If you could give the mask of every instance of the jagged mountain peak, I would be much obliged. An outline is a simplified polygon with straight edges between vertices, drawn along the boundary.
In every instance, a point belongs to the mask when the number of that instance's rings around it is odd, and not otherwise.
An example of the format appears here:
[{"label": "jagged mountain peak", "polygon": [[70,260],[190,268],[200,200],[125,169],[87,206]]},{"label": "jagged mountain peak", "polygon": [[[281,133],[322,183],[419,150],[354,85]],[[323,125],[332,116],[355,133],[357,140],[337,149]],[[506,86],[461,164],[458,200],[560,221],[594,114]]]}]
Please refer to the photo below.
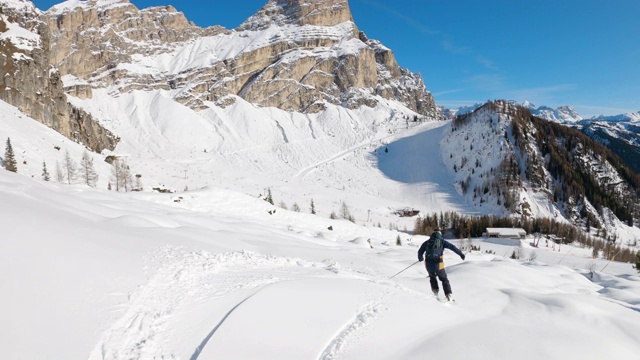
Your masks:
[{"label": "jagged mountain peak", "polygon": [[347,0],[270,0],[263,8],[240,25],[239,29],[244,30],[262,30],[271,26],[276,25],[280,26],[289,24],[293,25],[334,26],[345,22],[349,22],[353,23],[353,18]]},{"label": "jagged mountain peak", "polygon": [[85,9],[90,8],[101,8],[117,6],[128,6],[133,4],[128,0],[67,0],[51,7],[48,11],[55,13],[61,13],[77,8],[81,8]]},{"label": "jagged mountain peak", "polygon": [[4,7],[4,6],[17,10],[21,10],[32,11],[36,9],[35,5],[29,0],[2,0],[4,1],[0,2],[0,6]]},{"label": "jagged mountain peak", "polygon": [[13,53],[13,55],[23,60],[29,58],[28,54],[25,58],[24,54],[40,47],[41,41],[40,32],[39,28],[43,23],[38,19],[41,13],[30,1],[18,0],[4,0],[0,2],[0,33],[0,39],[4,44],[0,52]]},{"label": "jagged mountain peak", "polygon": [[[382,99],[396,100],[418,113],[431,118],[441,117],[420,76],[398,66],[392,51],[375,40],[369,39],[355,26],[347,0],[272,0],[235,30],[228,30],[221,27],[197,28],[171,6],[139,10],[127,0],[69,0],[45,12],[52,32],[52,63],[65,77],[65,86],[71,95],[83,98],[91,97],[91,89],[111,87],[120,94],[134,89],[169,90],[175,100],[194,109],[208,108],[211,102],[219,106],[228,106],[233,102],[227,95],[235,95],[255,104],[294,111],[311,112],[323,111],[328,103],[354,108],[365,105],[373,108]],[[96,7],[109,10],[96,12]],[[78,87],[78,83],[89,85]]]}]

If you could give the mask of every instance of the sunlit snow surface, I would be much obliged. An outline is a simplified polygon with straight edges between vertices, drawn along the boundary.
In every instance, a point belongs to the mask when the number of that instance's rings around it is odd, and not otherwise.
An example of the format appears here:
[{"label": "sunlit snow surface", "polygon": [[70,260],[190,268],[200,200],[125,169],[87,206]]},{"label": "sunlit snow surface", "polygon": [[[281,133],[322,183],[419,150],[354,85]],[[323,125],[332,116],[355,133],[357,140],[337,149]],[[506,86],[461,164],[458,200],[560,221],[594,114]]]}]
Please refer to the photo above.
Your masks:
[{"label": "sunlit snow surface", "polygon": [[[3,275],[1,354],[6,359],[257,359],[422,359],[426,357],[484,359],[488,358],[557,359],[633,358],[640,348],[640,280],[630,265],[589,259],[589,250],[551,244],[534,250],[524,244],[525,257],[536,251],[537,261],[507,259],[514,247],[473,240],[483,251],[468,254],[465,262],[449,251],[444,257],[457,302],[454,306],[436,301],[430,294],[425,270],[419,263],[394,278],[388,278],[413,263],[422,238],[403,235],[404,246],[395,246],[396,231],[278,209],[261,200],[238,192],[212,187],[178,194],[120,193],[42,182],[4,171],[0,172],[0,196],[4,210],[0,222],[3,232],[0,250],[0,271]],[[585,269],[593,262],[597,271],[592,280]]]},{"label": "sunlit snow surface", "polygon": [[[522,261],[508,259],[515,247],[472,239],[481,251],[467,254],[466,262],[447,251],[445,259],[457,304],[443,304],[431,296],[425,269],[418,263],[390,280],[391,276],[415,262],[417,249],[425,238],[389,230],[389,225],[411,229],[416,218],[398,218],[392,212],[403,204],[431,211],[454,209],[469,213],[475,212],[453,188],[450,166],[440,147],[448,122],[408,123],[402,116],[408,110],[393,104],[354,111],[337,107],[313,116],[251,106],[238,99],[234,106],[197,113],[162,99],[163,93],[132,92],[105,106],[98,100],[85,105],[123,138],[114,153],[127,158],[134,172],[142,174],[143,192],[118,193],[106,190],[112,169],[101,154],[91,154],[100,177],[97,188],[40,181],[44,161],[53,180],[67,150],[77,164],[85,149],[20,113],[17,109],[0,102],[0,139],[11,138],[20,174],[0,171],[0,199],[2,203],[0,254],[1,308],[0,357],[10,359],[422,359],[431,357],[477,359],[571,359],[633,358],[640,349],[640,281],[631,265],[590,259],[591,250],[549,243],[534,250],[525,241]],[[342,202],[347,204],[357,223],[330,219],[330,212],[340,213]],[[268,186],[273,191],[276,207],[263,200]],[[154,193],[152,187],[169,188],[173,193]],[[310,200],[314,201],[318,215],[309,214]],[[299,204],[300,213],[282,208],[281,201],[289,208]],[[630,237],[638,228],[627,228]],[[399,235],[403,246],[395,245]]]}]

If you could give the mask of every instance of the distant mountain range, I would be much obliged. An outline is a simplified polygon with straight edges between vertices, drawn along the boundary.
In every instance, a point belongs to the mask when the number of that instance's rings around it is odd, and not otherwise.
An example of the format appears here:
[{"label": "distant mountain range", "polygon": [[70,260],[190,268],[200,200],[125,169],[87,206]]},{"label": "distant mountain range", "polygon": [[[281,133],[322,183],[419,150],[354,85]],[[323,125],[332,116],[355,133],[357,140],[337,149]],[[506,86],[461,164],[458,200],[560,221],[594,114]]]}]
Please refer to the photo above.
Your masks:
[{"label": "distant mountain range", "polygon": [[[585,118],[569,105],[565,105],[554,108],[547,106],[537,106],[527,100],[520,105],[530,111],[533,115],[547,120],[565,124],[578,122],[583,120],[590,121],[623,122],[630,123],[640,123],[640,111],[633,113],[629,113],[609,116],[601,115],[589,118]],[[456,109],[449,109],[444,107],[440,107],[441,112],[448,118],[452,119],[457,115],[465,114],[478,108],[485,103],[476,103],[475,105],[463,106]]]}]

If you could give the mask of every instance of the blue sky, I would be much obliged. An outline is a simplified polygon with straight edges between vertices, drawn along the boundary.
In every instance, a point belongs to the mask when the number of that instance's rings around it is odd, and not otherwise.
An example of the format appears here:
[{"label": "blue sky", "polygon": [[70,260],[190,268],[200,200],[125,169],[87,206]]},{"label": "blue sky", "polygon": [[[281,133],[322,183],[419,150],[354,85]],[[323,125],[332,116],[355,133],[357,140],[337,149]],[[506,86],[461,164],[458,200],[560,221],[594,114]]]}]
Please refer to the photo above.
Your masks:
[{"label": "blue sky", "polygon": [[[582,116],[607,115],[640,111],[640,4],[637,0],[455,0],[349,0],[356,25],[371,38],[377,39],[393,50],[400,65],[424,76],[426,86],[433,94],[438,104],[453,108],[493,99],[528,100],[537,105],[559,106],[565,104],[572,105]],[[220,25],[233,29],[264,5],[268,0],[130,0],[139,8],[171,4],[200,26]],[[61,1],[35,0],[36,6],[44,10]]]}]

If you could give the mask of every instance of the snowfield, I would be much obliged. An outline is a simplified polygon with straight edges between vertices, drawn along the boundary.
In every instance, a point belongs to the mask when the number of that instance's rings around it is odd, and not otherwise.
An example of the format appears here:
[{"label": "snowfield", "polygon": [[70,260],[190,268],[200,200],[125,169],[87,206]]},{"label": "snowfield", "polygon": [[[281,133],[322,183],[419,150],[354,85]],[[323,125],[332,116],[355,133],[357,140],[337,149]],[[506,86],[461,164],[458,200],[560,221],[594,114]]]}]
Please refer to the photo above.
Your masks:
[{"label": "snowfield", "polygon": [[[0,175],[0,195],[4,209],[0,224],[4,231],[0,252],[0,271],[3,275],[1,354],[4,359],[352,359],[485,358],[564,359],[632,358],[640,349],[640,280],[630,265],[589,259],[589,250],[568,246],[533,249],[524,244],[524,253],[537,252],[537,261],[508,259],[515,247],[472,240],[482,251],[469,253],[465,262],[449,251],[445,257],[457,304],[443,304],[432,297],[423,265],[416,264],[392,279],[388,278],[416,261],[416,249],[425,238],[401,234],[403,246],[395,245],[396,231],[282,209],[269,213],[275,207],[261,199],[216,187],[175,194],[106,192],[81,186],[46,183],[2,170]],[[586,269],[591,264],[596,264],[593,280]]]},{"label": "snowfield", "polygon": [[[1,298],[0,357],[10,359],[420,359],[428,357],[484,359],[568,359],[631,358],[640,351],[640,279],[631,265],[590,258],[590,249],[547,243],[536,249],[523,242],[522,261],[508,258],[517,247],[472,239],[482,250],[469,253],[465,262],[449,251],[444,255],[457,304],[442,304],[431,295],[425,268],[417,261],[417,249],[425,239],[392,229],[412,229],[415,218],[400,218],[392,212],[403,205],[414,205],[425,212],[453,210],[471,214],[478,211],[456,192],[440,142],[448,122],[406,123],[401,107],[366,108],[356,111],[334,108],[316,117],[257,107],[239,101],[235,106],[196,115],[179,106],[159,107],[158,94],[136,92],[124,95],[110,108],[92,102],[94,112],[114,115],[112,127],[125,135],[115,153],[126,154],[134,169],[143,169],[143,192],[120,193],[105,190],[111,175],[103,154],[90,153],[100,177],[97,188],[40,181],[44,161],[53,179],[66,151],[78,162],[85,149],[20,113],[16,108],[0,102],[0,139],[10,138],[18,163],[18,174],[0,171],[1,227],[4,231],[0,247]],[[356,222],[330,219],[330,212],[340,213],[342,203],[347,205]],[[126,117],[126,111],[137,107],[150,109],[154,114]],[[269,188],[273,190],[276,206],[262,200]],[[151,192],[154,186],[172,189],[172,193]],[[313,200],[318,214],[309,213],[309,200]],[[468,240],[452,240],[456,245],[469,247]],[[209,152],[200,150],[208,136]],[[284,209],[299,205],[300,212]],[[628,228],[632,238],[638,228]]]}]

